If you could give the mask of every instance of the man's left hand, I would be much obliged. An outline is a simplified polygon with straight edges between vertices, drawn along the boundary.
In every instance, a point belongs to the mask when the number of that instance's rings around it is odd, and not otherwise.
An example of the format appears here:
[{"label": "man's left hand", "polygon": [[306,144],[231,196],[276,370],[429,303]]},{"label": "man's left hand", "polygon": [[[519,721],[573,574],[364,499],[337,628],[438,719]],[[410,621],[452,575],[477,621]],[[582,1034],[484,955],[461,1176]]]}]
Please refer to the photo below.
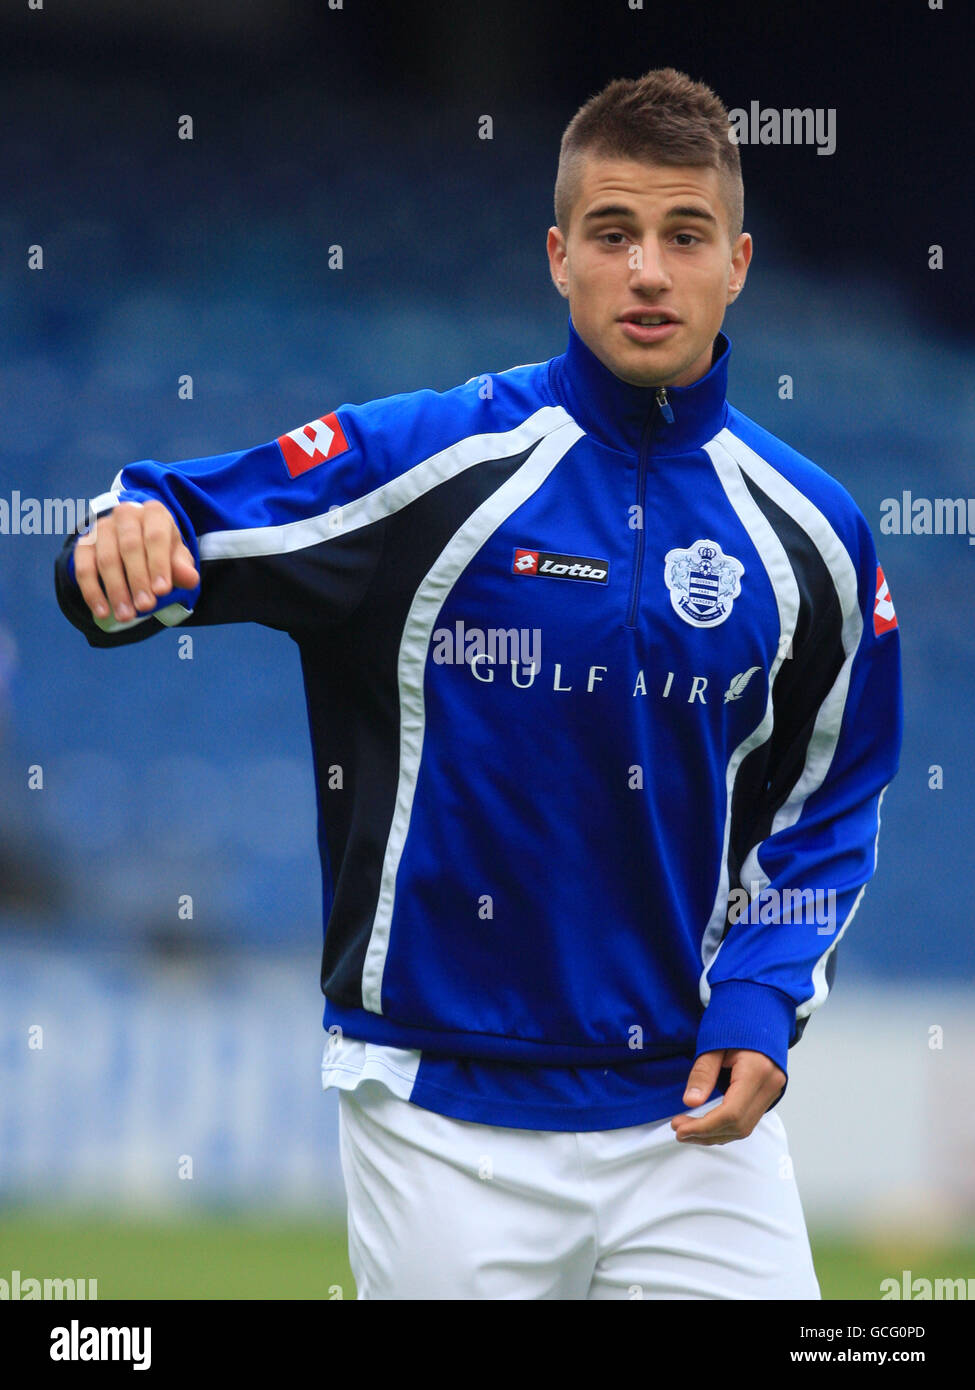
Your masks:
[{"label": "man's left hand", "polygon": [[674,1117],[670,1123],[679,1141],[706,1145],[726,1143],[749,1136],[761,1118],[781,1094],[786,1084],[786,1074],[764,1053],[742,1049],[726,1049],[701,1054],[694,1062],[683,1098],[684,1104],[691,1107],[703,1104],[711,1095],[723,1067],[731,1070],[731,1079],[721,1103],[699,1119],[683,1114]]}]

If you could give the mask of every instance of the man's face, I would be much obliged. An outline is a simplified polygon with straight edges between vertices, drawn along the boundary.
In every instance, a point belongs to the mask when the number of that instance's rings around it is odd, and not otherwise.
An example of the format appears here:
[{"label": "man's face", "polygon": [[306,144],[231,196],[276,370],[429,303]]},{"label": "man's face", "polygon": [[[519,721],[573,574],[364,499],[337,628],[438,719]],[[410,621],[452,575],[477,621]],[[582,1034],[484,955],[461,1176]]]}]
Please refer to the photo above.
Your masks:
[{"label": "man's face", "polygon": [[[547,247],[553,281],[568,299],[572,320],[582,340],[610,370],[625,381],[641,386],[688,385],[706,373],[711,365],[713,343],[728,307],[742,287],[751,255],[751,237],[743,232],[732,246],[718,172],[710,168],[650,165],[627,159],[590,156],[586,159],[566,238],[555,225],[549,229]],[[669,314],[669,322],[661,327],[642,327],[624,321],[634,310],[655,318],[657,312]]]}]

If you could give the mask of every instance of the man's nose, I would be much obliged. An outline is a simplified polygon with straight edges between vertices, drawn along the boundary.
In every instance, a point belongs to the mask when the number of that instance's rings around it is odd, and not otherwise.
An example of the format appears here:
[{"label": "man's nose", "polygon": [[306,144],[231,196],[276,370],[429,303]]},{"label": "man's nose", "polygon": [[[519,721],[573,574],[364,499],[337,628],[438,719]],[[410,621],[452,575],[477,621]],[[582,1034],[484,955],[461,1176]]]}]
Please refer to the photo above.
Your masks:
[{"label": "man's nose", "polygon": [[670,287],[671,282],[669,273],[665,265],[656,239],[649,238],[641,242],[634,242],[630,249],[631,265],[631,286],[656,290]]}]

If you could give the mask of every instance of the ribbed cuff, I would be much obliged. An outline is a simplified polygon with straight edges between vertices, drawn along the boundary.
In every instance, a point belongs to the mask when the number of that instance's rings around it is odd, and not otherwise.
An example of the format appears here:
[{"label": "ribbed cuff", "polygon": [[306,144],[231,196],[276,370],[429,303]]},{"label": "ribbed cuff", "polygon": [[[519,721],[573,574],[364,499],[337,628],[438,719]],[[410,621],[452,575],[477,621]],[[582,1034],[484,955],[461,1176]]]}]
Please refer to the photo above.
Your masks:
[{"label": "ribbed cuff", "polygon": [[696,1054],[732,1048],[757,1051],[767,1056],[787,1074],[787,1054],[795,1024],[795,1007],[791,999],[775,988],[749,981],[731,980],[714,985],[698,1031]]}]

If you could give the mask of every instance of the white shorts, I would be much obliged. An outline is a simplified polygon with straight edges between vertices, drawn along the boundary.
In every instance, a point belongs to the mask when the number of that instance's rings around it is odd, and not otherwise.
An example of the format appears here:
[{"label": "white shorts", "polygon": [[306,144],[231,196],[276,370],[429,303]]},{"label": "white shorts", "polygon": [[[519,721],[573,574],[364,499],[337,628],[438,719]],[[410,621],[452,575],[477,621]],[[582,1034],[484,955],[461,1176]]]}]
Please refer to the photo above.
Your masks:
[{"label": "white shorts", "polygon": [[[820,1299],[819,1291],[783,1124],[774,1111],[766,1114],[749,1137],[723,1145],[700,1146],[677,1142],[668,1120],[613,1130],[572,1133],[494,1127],[445,1117],[397,1097],[377,1081],[339,1092],[341,1159],[348,1201],[349,1255],[360,1299],[476,1300],[729,1299]],[[693,1112],[701,1115],[721,1101],[717,1098]]]}]

